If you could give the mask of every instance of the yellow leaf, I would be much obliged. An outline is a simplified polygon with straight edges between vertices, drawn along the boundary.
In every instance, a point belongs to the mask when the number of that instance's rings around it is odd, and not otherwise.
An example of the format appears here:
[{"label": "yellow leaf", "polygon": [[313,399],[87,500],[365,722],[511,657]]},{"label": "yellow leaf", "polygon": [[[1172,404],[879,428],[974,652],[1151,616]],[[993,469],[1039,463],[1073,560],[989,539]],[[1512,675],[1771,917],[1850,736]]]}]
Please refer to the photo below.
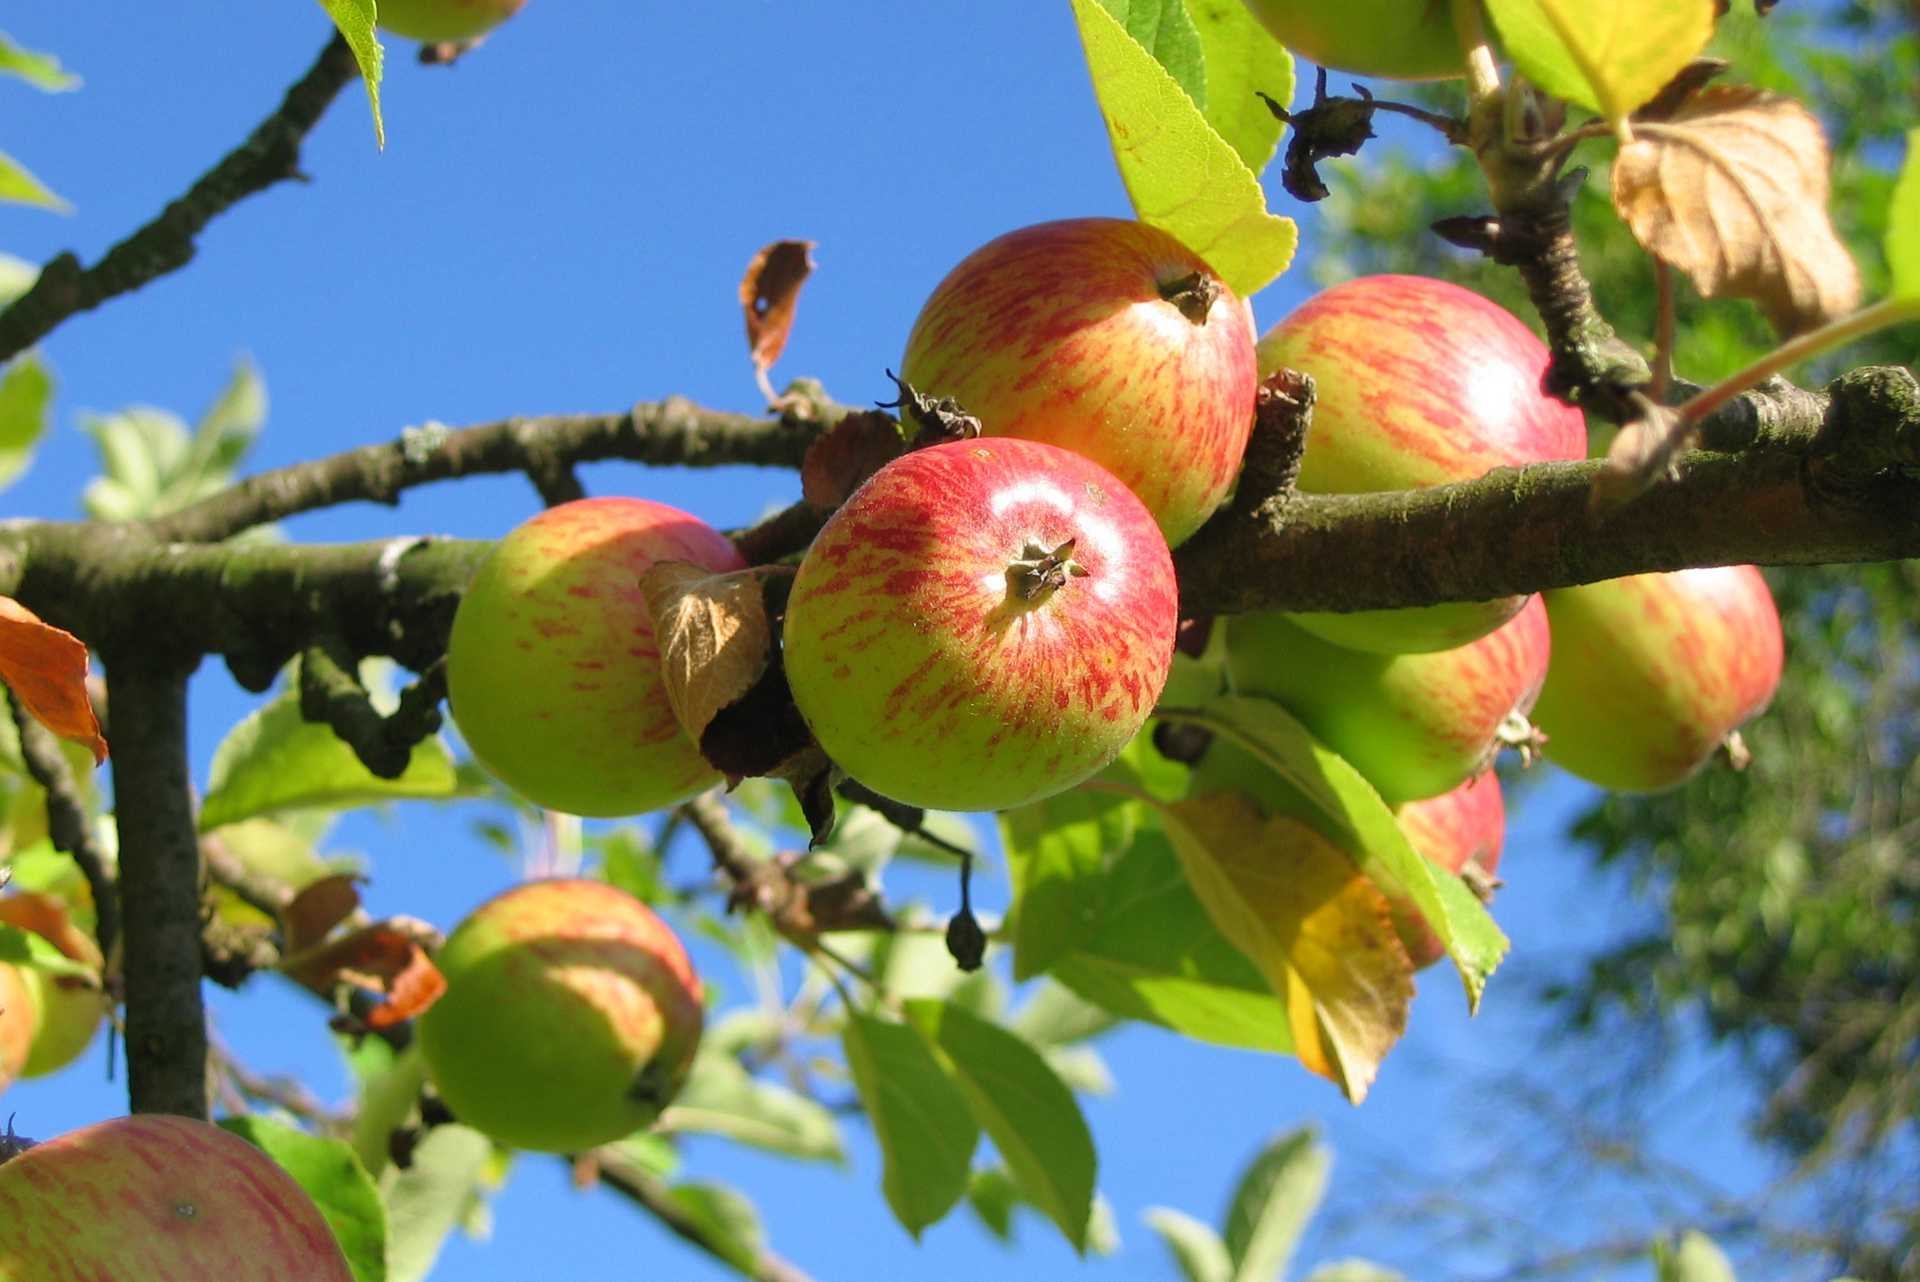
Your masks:
[{"label": "yellow leaf", "polygon": [[1712,86],[1693,96],[1664,121],[1636,124],[1636,140],[1621,148],[1612,172],[1614,206],[1647,250],[1686,273],[1704,297],[1731,296],[1755,300],[1783,333],[1800,332],[1851,312],[1860,304],[1859,272],[1827,216],[1829,155],[1819,121],[1792,99],[1747,86]]},{"label": "yellow leaf", "polygon": [[1487,6],[1507,53],[1524,76],[1551,94],[1588,108],[1617,124],[1653,97],[1683,68],[1697,56],[1713,34],[1714,0],[1528,0],[1488,0]]},{"label": "yellow leaf", "polygon": [[1218,794],[1166,806],[1167,827],[1190,885],[1224,936],[1257,965],[1286,1006],[1297,1054],[1306,1067],[1336,1083],[1354,1104],[1363,1100],[1384,1057],[1404,1031],[1413,989],[1411,962],[1393,924],[1388,902],[1343,851],[1314,829],[1288,816],[1263,818],[1251,800],[1239,794]]}]

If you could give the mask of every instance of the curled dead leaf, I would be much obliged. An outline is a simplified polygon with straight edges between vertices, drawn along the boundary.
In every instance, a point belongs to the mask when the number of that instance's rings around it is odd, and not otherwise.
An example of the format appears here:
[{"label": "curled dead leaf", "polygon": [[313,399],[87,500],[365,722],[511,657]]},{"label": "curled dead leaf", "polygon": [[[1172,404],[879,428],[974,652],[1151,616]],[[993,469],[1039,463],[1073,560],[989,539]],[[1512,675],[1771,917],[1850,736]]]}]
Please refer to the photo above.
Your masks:
[{"label": "curled dead leaf", "polygon": [[317,945],[360,906],[357,883],[362,879],[355,874],[342,873],[322,877],[301,888],[281,911],[285,950],[290,955],[300,954]]},{"label": "curled dead leaf", "polygon": [[1286,1007],[1296,1053],[1306,1068],[1334,1082],[1356,1105],[1365,1097],[1383,1058],[1404,1032],[1413,990],[1411,961],[1393,925],[1389,902],[1345,853],[1315,829],[1287,816],[1264,817],[1250,799],[1238,793],[1220,793],[1167,806],[1168,830],[1189,884],[1224,937],[1256,964]]},{"label": "curled dead leaf", "polygon": [[896,421],[880,411],[864,411],[848,414],[808,446],[801,468],[803,498],[812,506],[825,512],[837,509],[863,482],[902,452],[906,445]]},{"label": "curled dead leaf", "polygon": [[88,652],[84,643],[70,633],[48,624],[12,598],[0,596],[0,677],[31,715],[58,735],[88,747],[97,766],[106,759],[109,751],[87,693]]},{"label": "curled dead leaf", "polygon": [[428,947],[439,943],[439,934],[431,925],[413,918],[398,917],[369,925],[282,960],[281,971],[322,997],[331,997],[336,985],[345,984],[385,995],[385,1000],[365,1017],[366,1026],[380,1031],[423,1013],[445,992],[446,981],[428,955]]},{"label": "curled dead leaf", "polygon": [[1861,298],[1860,273],[1828,219],[1829,153],[1819,120],[1794,100],[1749,86],[1708,86],[1674,108],[1665,120],[1635,125],[1635,140],[1621,148],[1612,170],[1614,206],[1646,250],[1686,273],[1704,297],[1734,296],[1756,301],[1782,333],[1798,333],[1855,310]]},{"label": "curled dead leaf", "polygon": [[811,254],[815,241],[780,240],[763,247],[750,262],[739,286],[739,298],[744,311],[750,355],[764,386],[766,371],[778,360],[788,340],[795,315],[800,288],[813,269]]},{"label": "curled dead leaf", "polygon": [[772,634],[762,595],[761,576],[752,570],[715,574],[700,565],[667,560],[650,567],[640,582],[653,619],[668,700],[688,736],[698,743],[717,714],[746,695],[766,672],[772,648]]}]

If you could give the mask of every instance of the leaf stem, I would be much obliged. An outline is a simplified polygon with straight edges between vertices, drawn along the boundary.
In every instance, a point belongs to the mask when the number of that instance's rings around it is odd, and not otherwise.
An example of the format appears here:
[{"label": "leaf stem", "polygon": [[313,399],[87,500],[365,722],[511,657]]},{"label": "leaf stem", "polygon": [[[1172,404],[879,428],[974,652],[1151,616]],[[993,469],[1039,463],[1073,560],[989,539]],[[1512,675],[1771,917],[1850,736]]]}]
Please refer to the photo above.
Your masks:
[{"label": "leaf stem", "polygon": [[1878,330],[1912,319],[1920,319],[1920,301],[1888,298],[1790,340],[1745,368],[1693,397],[1679,408],[1683,423],[1699,423],[1720,406],[1792,366]]},{"label": "leaf stem", "polygon": [[1501,89],[1498,67],[1486,35],[1482,14],[1482,0],[1451,0],[1453,24],[1466,60],[1466,76],[1470,105],[1476,106],[1497,96]]}]

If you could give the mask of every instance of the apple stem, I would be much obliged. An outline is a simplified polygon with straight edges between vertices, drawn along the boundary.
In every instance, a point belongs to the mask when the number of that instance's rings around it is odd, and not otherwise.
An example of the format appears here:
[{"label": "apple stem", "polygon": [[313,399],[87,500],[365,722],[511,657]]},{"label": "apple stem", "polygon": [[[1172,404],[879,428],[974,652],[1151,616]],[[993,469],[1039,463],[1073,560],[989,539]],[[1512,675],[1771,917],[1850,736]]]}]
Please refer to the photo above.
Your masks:
[{"label": "apple stem", "polygon": [[1078,540],[1071,538],[1050,550],[1030,542],[1023,551],[1023,559],[1014,563],[1008,571],[1015,592],[1022,600],[1034,600],[1065,585],[1070,577],[1086,577],[1089,572],[1071,558]]},{"label": "apple stem", "polygon": [[1205,326],[1215,300],[1219,297],[1222,288],[1220,282],[1205,271],[1195,271],[1171,281],[1162,283],[1159,290],[1161,297],[1175,306],[1187,320],[1197,326]]}]

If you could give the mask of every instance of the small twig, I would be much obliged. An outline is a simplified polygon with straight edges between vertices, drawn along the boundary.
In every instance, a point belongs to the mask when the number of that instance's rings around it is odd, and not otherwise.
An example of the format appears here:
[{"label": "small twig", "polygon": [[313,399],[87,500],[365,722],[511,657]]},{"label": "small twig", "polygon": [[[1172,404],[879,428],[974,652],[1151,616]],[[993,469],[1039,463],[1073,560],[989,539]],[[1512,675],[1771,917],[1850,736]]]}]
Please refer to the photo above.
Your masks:
[{"label": "small twig", "polygon": [[848,800],[872,809],[897,828],[963,860],[972,858],[972,850],[944,838],[925,826],[925,809],[894,801],[879,794],[855,780],[845,777],[835,790]]},{"label": "small twig", "polygon": [[1673,377],[1673,350],[1675,339],[1675,298],[1673,272],[1664,260],[1656,256],[1652,258],[1656,289],[1656,346],[1648,395],[1655,403],[1665,403]]},{"label": "small twig", "polygon": [[[616,1148],[603,1147],[584,1155],[596,1170],[600,1181],[657,1218],[669,1231],[734,1268],[741,1267],[732,1244],[717,1237],[707,1225],[674,1197],[669,1186]],[[760,1248],[743,1272],[755,1282],[812,1282],[808,1274],[768,1249]],[[561,1158],[572,1166],[578,1159],[574,1157]]]},{"label": "small twig", "polygon": [[212,1073],[229,1098],[236,1095],[249,1102],[263,1102],[274,1106],[310,1124],[321,1134],[342,1135],[351,1127],[351,1117],[330,1109],[295,1079],[259,1074],[242,1063],[218,1037],[209,1035],[209,1062]]},{"label": "small twig", "polygon": [[196,252],[195,238],[212,219],[247,197],[298,175],[301,143],[342,88],[357,76],[357,65],[345,41],[336,33],[304,76],[289,89],[279,106],[246,139],[147,224],[114,246],[93,267],[82,269],[76,256],[65,252],[45,264],[32,288],[0,313],[0,363],[46,336],[65,319],[146,284],[187,264]]},{"label": "small twig", "polygon": [[750,565],[766,565],[805,550],[831,514],[802,499],[764,518],[753,526],[728,533],[741,556]]},{"label": "small twig", "polygon": [[105,855],[95,839],[90,814],[56,737],[27,712],[10,689],[8,699],[28,772],[45,792],[49,836],[55,848],[72,855],[88,884],[95,910],[95,932],[103,958],[111,959],[119,931],[119,906],[116,886]]}]

